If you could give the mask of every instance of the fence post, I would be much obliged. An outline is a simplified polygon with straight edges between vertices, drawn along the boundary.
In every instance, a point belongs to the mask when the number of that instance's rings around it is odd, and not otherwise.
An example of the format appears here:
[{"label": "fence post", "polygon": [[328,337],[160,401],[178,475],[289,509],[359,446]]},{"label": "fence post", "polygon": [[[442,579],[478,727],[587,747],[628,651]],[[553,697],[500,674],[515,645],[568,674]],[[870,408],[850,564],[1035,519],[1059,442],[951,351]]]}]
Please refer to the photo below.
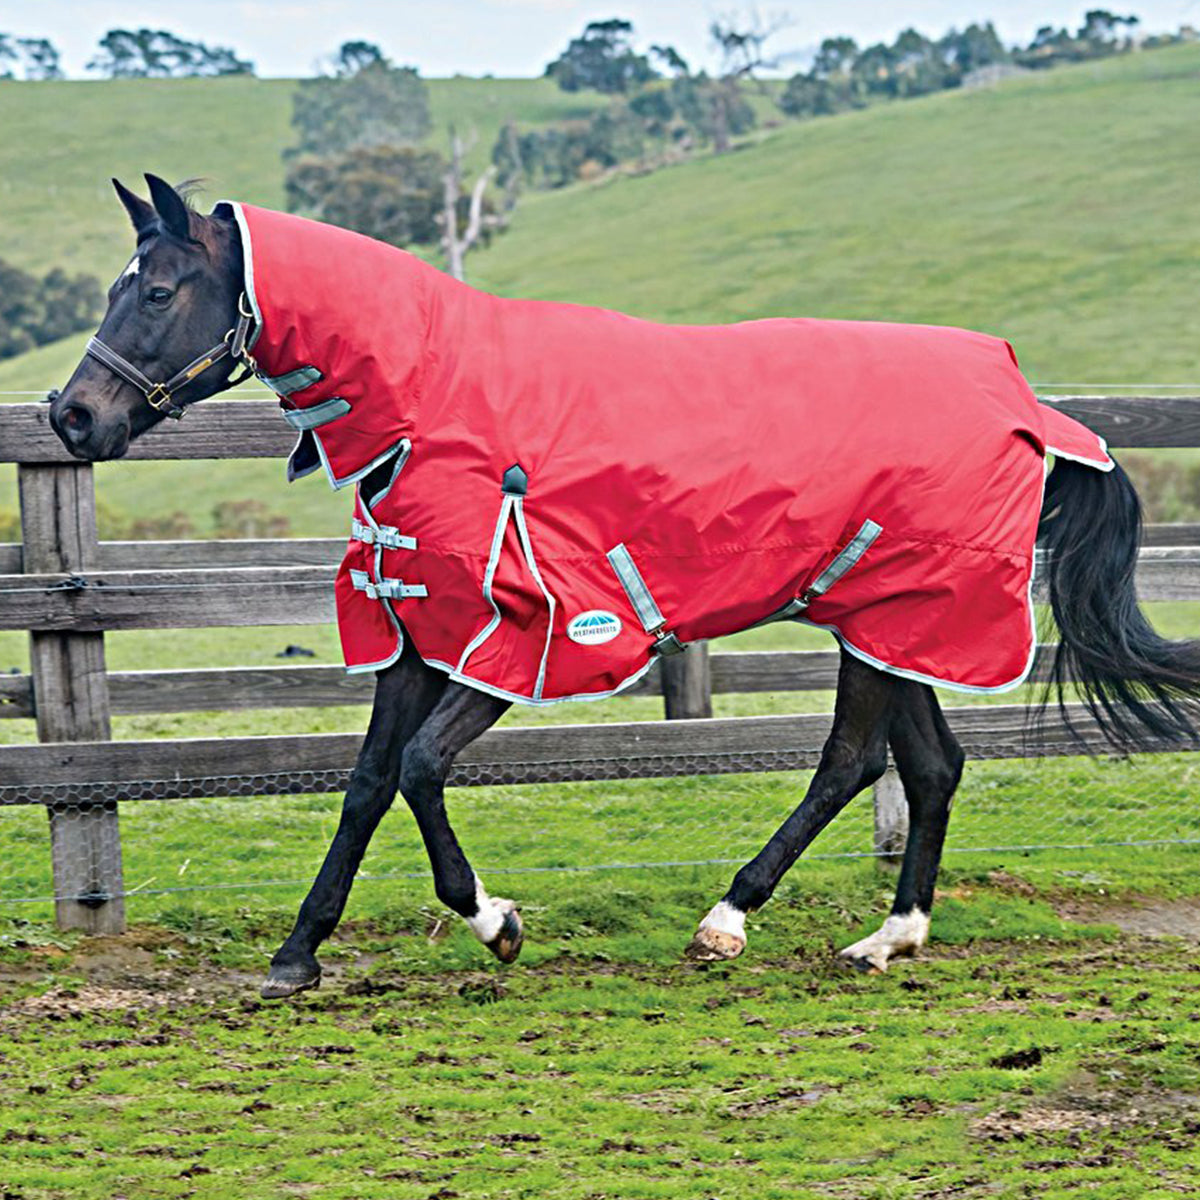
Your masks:
[{"label": "fence post", "polygon": [[908,834],[908,808],[902,783],[895,767],[890,764],[884,774],[874,785],[874,849],[882,865],[896,865],[903,854]]},{"label": "fence post", "polygon": [[[120,934],[125,929],[122,864],[116,801],[94,802],[82,799],[69,805],[48,805],[57,926],[61,929],[78,929],[95,934]],[[98,632],[30,632],[31,671],[38,736],[41,742],[110,740],[111,729],[103,634]],[[90,465],[18,465],[24,573],[83,573],[95,566],[98,553],[93,472]]]},{"label": "fence post", "polygon": [[659,664],[666,719],[707,718],[713,715],[711,691],[711,675],[707,642],[691,643],[685,653],[661,657]]}]

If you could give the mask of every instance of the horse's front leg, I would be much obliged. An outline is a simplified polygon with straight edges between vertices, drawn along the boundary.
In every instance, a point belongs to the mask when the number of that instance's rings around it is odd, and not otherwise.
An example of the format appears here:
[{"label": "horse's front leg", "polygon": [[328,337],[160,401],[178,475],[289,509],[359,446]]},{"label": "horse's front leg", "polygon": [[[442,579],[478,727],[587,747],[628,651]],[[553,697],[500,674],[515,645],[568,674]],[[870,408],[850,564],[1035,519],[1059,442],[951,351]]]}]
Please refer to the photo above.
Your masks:
[{"label": "horse's front leg", "polygon": [[403,750],[399,788],[413,812],[430,858],[437,897],[466,920],[473,933],[502,961],[511,962],[518,956],[522,939],[522,924],[514,902],[490,897],[470,865],[452,829],[444,805],[444,784],[456,755],[493,724],[508,708],[510,703],[460,684],[450,683],[431,713]]},{"label": "horse's front leg", "polygon": [[398,663],[378,674],[371,721],[345,798],[339,826],[316,879],[300,909],[294,929],[273,958],[261,995],[267,999],[280,999],[319,984],[321,969],[315,954],[317,947],[331,934],[340,919],[356,873],[371,837],[395,796],[404,746],[435,706],[447,687],[445,674],[426,666],[408,645]]}]

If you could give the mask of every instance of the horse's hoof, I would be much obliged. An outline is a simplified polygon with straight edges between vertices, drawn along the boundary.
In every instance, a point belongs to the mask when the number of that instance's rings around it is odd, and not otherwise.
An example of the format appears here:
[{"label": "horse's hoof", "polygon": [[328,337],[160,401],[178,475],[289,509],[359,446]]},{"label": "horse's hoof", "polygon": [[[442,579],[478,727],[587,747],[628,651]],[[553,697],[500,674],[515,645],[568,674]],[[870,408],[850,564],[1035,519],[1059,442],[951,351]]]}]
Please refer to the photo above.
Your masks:
[{"label": "horse's hoof", "polygon": [[697,931],[685,951],[686,957],[696,962],[709,962],[735,959],[742,953],[746,944],[745,938],[733,933],[702,925]]},{"label": "horse's hoof", "polygon": [[314,958],[307,962],[272,964],[267,978],[260,989],[260,996],[265,1000],[283,999],[307,990],[318,988],[321,980],[321,970],[318,961]]},{"label": "horse's hoof", "polygon": [[872,954],[854,953],[852,947],[840,952],[838,956],[838,962],[845,967],[866,975],[878,975],[886,972],[888,964],[887,956],[877,953]]},{"label": "horse's hoof", "polygon": [[485,944],[501,962],[508,964],[516,961],[523,943],[523,923],[514,901],[493,898],[492,903],[503,912],[504,918],[499,932],[493,939]]}]

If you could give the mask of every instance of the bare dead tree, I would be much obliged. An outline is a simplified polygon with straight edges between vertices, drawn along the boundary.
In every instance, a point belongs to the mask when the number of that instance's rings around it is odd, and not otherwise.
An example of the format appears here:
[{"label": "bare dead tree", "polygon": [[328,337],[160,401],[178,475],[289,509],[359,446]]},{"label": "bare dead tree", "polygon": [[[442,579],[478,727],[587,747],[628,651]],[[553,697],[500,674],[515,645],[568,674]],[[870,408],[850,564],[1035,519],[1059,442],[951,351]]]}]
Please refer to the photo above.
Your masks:
[{"label": "bare dead tree", "polygon": [[503,217],[484,213],[484,200],[486,188],[498,169],[490,164],[476,180],[471,190],[465,227],[460,232],[458,215],[464,180],[463,157],[474,142],[474,134],[467,144],[451,126],[450,133],[450,157],[444,177],[444,200],[441,221],[443,229],[441,242],[446,255],[447,270],[457,280],[464,280],[464,263],[466,255],[479,241],[486,229],[503,225]]},{"label": "bare dead tree", "polygon": [[709,28],[710,36],[721,57],[720,73],[712,94],[713,116],[713,144],[715,153],[725,153],[730,147],[731,118],[734,109],[741,99],[741,88],[744,81],[752,80],[763,94],[767,94],[766,84],[757,76],[760,70],[770,70],[779,67],[779,59],[766,53],[766,42],[793,21],[787,13],[777,13],[764,17],[756,7],[743,13],[728,13],[713,18]]}]

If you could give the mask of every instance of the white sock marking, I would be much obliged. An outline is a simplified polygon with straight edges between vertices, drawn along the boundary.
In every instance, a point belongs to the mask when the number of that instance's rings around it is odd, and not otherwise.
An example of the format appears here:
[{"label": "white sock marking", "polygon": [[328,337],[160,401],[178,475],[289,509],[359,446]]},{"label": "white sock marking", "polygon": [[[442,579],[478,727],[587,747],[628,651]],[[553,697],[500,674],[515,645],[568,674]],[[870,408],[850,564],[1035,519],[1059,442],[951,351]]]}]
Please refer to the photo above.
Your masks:
[{"label": "white sock marking", "polygon": [[876,932],[841,951],[841,956],[854,959],[866,959],[881,970],[885,970],[889,958],[897,954],[914,952],[923,946],[928,936],[930,921],[929,915],[914,907],[908,914],[891,914]]},{"label": "white sock marking", "polygon": [[746,914],[724,901],[720,901],[715,905],[700,923],[701,928],[710,928],[722,933],[728,934],[745,941],[745,924]]},{"label": "white sock marking", "polygon": [[492,942],[499,935],[504,919],[504,912],[492,902],[479,878],[475,876],[477,910],[474,916],[466,918],[466,922],[479,941],[485,944]]}]

